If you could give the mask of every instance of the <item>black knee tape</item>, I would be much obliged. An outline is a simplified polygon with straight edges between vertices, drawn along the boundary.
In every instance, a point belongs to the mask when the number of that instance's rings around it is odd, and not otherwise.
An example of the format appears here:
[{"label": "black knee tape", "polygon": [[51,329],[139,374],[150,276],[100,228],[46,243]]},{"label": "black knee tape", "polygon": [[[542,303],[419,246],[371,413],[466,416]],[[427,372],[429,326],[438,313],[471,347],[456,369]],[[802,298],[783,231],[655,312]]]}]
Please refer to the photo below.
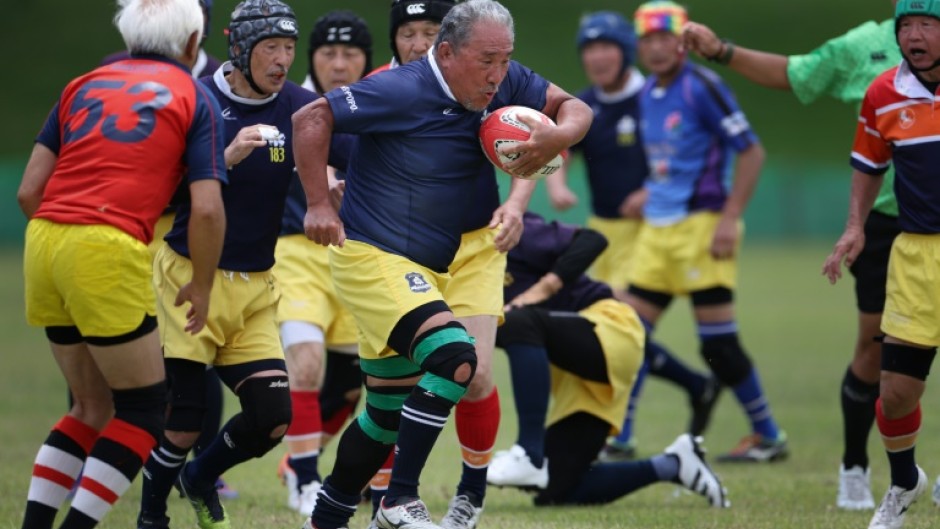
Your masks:
[{"label": "black knee tape", "polygon": [[732,387],[742,382],[750,373],[753,367],[750,359],[741,346],[736,334],[732,334],[715,337],[706,338],[702,340],[701,349],[701,354],[713,373],[724,385]]},{"label": "black knee tape", "polygon": [[508,345],[515,345],[520,344],[544,347],[546,334],[545,319],[541,317],[543,310],[530,306],[525,306],[506,312],[504,324],[497,329],[496,345],[503,348]]},{"label": "black knee tape", "polygon": [[649,290],[632,285],[628,286],[628,293],[636,297],[663,309],[667,308],[671,302],[673,298],[671,294]]},{"label": "black knee tape", "polygon": [[714,305],[721,305],[733,302],[733,291],[725,287],[715,287],[708,289],[695,291],[690,294],[692,305],[696,307]]},{"label": "black knee tape", "polygon": [[[442,301],[432,301],[414,309],[400,319],[392,330],[388,339],[388,345],[395,351],[404,357],[412,349],[412,342],[418,331],[425,321],[437,314],[443,312],[450,312],[450,309],[446,303]],[[417,344],[417,339],[413,341]]]},{"label": "black knee tape", "polygon": [[52,343],[60,345],[73,345],[85,342],[84,338],[76,326],[52,326],[44,328],[48,340]]},{"label": "black knee tape", "polygon": [[206,395],[206,365],[201,363],[182,359],[171,358],[164,361],[169,387],[169,414],[166,421],[166,430],[181,432],[200,432],[203,428],[203,423],[207,408]]},{"label": "black knee tape", "polygon": [[157,441],[162,438],[164,427],[164,418],[166,411],[166,382],[162,381],[153,385],[139,388],[119,390],[112,390],[113,400],[116,418],[142,429],[147,432]]},{"label": "black knee tape", "polygon": [[237,392],[242,410],[240,414],[243,426],[239,428],[236,443],[255,457],[260,457],[279,444],[283,435],[272,438],[271,433],[279,427],[289,425],[292,417],[290,396],[287,376],[252,377],[244,381]]},{"label": "black knee tape", "polygon": [[108,337],[86,336],[85,341],[91,345],[100,346],[107,346],[118,345],[126,343],[142,337],[157,329],[157,321],[155,316],[145,315],[141,324],[135,329],[127,333],[117,336]]},{"label": "black knee tape", "polygon": [[384,410],[373,406],[367,403],[365,407],[365,412],[376,425],[383,429],[391,431],[399,431],[401,411],[399,410]]},{"label": "black knee tape", "polygon": [[923,381],[927,379],[936,352],[936,348],[925,349],[896,343],[883,343],[882,350],[882,370],[903,374]]},{"label": "black knee tape", "polygon": [[[424,359],[420,366],[424,370],[438,376],[452,381],[466,388],[474,376],[477,364],[477,359],[474,345],[467,341],[451,341],[439,345]],[[414,341],[414,348],[410,355],[414,359],[415,351],[422,343],[426,339],[440,332],[449,329],[458,330],[469,339],[464,327],[458,321],[453,321],[431,329],[417,337]],[[456,370],[465,364],[469,364],[471,371],[470,376],[464,381],[455,381]]]}]

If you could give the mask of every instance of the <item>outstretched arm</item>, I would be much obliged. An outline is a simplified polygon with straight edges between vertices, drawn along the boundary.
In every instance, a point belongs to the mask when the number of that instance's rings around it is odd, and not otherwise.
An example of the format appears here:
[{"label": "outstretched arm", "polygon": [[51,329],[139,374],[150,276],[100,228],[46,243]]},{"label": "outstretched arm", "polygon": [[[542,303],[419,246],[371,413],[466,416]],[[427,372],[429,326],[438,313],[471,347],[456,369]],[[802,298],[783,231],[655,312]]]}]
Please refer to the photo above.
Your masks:
[{"label": "outstretched arm", "polygon": [[683,31],[683,38],[685,46],[703,58],[725,64],[754,83],[771,88],[790,91],[791,87],[787,72],[789,58],[783,55],[750,49],[722,40],[706,25],[694,22],[688,22]]}]

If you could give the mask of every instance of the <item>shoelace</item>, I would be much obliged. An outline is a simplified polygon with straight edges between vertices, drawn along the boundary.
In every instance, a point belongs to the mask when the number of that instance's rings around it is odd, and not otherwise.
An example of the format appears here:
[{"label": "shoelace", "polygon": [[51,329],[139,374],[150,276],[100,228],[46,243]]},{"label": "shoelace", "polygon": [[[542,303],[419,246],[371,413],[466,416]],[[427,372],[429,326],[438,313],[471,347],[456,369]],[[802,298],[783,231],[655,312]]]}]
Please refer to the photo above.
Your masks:
[{"label": "shoelace", "polygon": [[420,502],[413,502],[406,505],[405,508],[406,512],[416,521],[431,523],[431,519],[427,510]]},{"label": "shoelace", "polygon": [[464,496],[457,496],[452,501],[447,517],[453,520],[461,522],[463,526],[466,526],[466,522],[473,518],[476,513],[475,508],[469,500]]}]

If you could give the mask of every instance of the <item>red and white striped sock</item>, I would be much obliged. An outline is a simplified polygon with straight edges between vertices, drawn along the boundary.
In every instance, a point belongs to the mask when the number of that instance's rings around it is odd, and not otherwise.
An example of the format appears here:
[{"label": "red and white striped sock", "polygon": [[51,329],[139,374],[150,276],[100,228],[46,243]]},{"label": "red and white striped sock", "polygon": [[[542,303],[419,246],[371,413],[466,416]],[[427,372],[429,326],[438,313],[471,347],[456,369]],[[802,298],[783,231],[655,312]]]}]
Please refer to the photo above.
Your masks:
[{"label": "red and white striped sock", "polygon": [[106,514],[117,500],[129,487],[156,443],[152,435],[143,429],[115,417],[107,425],[88,456],[80,485],[62,526],[77,529],[88,529],[95,526]]},{"label": "red and white striped sock", "polygon": [[96,429],[67,414],[55,425],[36,456],[29,488],[27,505],[23,525],[23,529],[51,529],[55,516],[81,472],[84,462],[98,435]]}]

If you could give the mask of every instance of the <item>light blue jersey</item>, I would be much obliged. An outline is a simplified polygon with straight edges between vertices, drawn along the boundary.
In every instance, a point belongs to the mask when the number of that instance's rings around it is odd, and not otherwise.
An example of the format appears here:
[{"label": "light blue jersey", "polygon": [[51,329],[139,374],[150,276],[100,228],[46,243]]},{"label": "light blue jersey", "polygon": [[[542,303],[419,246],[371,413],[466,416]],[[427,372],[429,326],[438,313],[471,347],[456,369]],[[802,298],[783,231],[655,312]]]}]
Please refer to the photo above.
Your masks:
[{"label": "light blue jersey", "polygon": [[696,210],[721,211],[731,187],[731,167],[734,154],[745,150],[758,140],[730,90],[713,71],[687,62],[679,74],[668,86],[660,87],[656,76],[650,76],[640,96],[641,131],[650,171],[648,183],[649,195],[644,211],[645,220],[654,225],[669,225],[680,221]]}]

